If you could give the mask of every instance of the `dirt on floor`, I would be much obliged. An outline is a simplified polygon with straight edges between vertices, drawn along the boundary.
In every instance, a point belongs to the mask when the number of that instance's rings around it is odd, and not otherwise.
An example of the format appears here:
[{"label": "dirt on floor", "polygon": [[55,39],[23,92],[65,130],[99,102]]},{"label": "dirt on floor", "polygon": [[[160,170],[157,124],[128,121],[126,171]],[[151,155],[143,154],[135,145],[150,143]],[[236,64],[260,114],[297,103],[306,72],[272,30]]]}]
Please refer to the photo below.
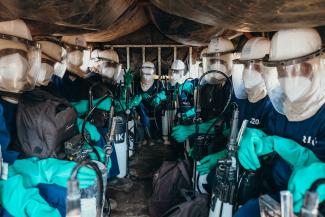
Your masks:
[{"label": "dirt on floor", "polygon": [[174,160],[177,158],[174,153],[170,145],[164,145],[160,143],[157,143],[153,146],[145,146],[140,148],[130,160],[129,167],[130,168],[128,177],[119,180],[115,180],[112,184],[108,186],[109,196],[117,202],[117,207],[112,210],[111,217],[149,217],[148,208],[148,200],[152,192],[152,178],[154,173],[161,165],[163,161],[170,160]]}]

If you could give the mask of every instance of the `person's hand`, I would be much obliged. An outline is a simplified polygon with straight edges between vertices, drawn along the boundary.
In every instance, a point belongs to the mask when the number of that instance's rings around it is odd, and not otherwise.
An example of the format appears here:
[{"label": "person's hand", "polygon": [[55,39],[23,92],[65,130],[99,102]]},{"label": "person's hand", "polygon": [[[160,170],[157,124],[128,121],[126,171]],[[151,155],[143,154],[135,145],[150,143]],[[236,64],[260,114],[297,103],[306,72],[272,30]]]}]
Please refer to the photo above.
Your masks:
[{"label": "person's hand", "polygon": [[[111,106],[112,102],[111,98],[108,97],[102,101],[97,107],[99,109],[106,111],[110,111]],[[93,106],[94,106],[102,99],[100,98],[93,101]]]},{"label": "person's hand", "polygon": [[192,82],[188,81],[179,86],[178,90],[178,94],[181,95],[183,91],[188,93],[192,93],[194,89],[194,86]]},{"label": "person's hand", "polygon": [[155,97],[151,102],[150,104],[155,107],[159,105],[160,105],[161,101],[162,100],[158,97]]},{"label": "person's hand", "polygon": [[182,120],[184,120],[184,121],[189,119],[195,117],[196,113],[195,114],[195,109],[193,108],[184,113],[182,113]]},{"label": "person's hand", "polygon": [[[100,140],[101,135],[100,134],[95,126],[88,122],[86,122],[85,129],[85,131],[89,133],[90,137],[91,140],[96,142]],[[79,118],[77,120],[77,124],[79,132],[80,133],[82,133],[82,128],[84,120]]]},{"label": "person's hand", "polygon": [[224,150],[213,154],[211,154],[205,157],[201,160],[200,161],[200,165],[197,166],[197,171],[201,174],[199,175],[204,175],[209,173],[217,164],[217,162],[218,160],[223,158],[226,157],[226,150]]},{"label": "person's hand", "polygon": [[129,107],[132,108],[137,106],[141,103],[142,99],[142,96],[141,95],[137,95],[133,97],[130,103]]},{"label": "person's hand", "polygon": [[[320,162],[318,163],[314,163],[308,166],[300,168],[294,170],[290,178],[288,186],[288,190],[293,194],[294,210],[297,214],[300,211],[303,204],[304,199],[306,191],[308,191],[312,184],[317,180],[323,178],[325,178],[325,164]],[[320,203],[325,200],[325,184],[318,186],[317,190],[319,198],[319,203]]]},{"label": "person's hand", "polygon": [[[67,182],[71,175],[73,169],[77,164],[74,162],[62,160],[51,158],[43,159],[41,160],[37,158],[27,158],[29,159],[16,160],[14,164],[9,167],[9,177],[13,176],[18,174],[23,176],[24,182],[25,187],[34,187],[41,183],[48,184],[56,184],[63,187],[67,187]],[[81,188],[86,188],[95,183],[96,178],[96,174],[94,170],[90,168],[83,166],[79,171],[77,177],[79,181]]]},{"label": "person's hand", "polygon": [[130,87],[132,83],[133,79],[132,71],[130,70],[128,70],[124,75],[124,83],[126,87]]},{"label": "person's hand", "polygon": [[263,140],[268,137],[267,136],[263,131],[257,129],[251,128],[246,128],[241,141],[240,143],[240,147],[238,153],[238,157],[241,164],[245,169],[250,170],[248,169],[255,170],[261,167],[258,157],[269,153],[273,152],[273,144]]},{"label": "person's hand", "polygon": [[185,141],[188,137],[195,133],[195,126],[193,125],[177,125],[179,126],[175,126],[172,130],[172,136],[176,141],[180,143]]}]

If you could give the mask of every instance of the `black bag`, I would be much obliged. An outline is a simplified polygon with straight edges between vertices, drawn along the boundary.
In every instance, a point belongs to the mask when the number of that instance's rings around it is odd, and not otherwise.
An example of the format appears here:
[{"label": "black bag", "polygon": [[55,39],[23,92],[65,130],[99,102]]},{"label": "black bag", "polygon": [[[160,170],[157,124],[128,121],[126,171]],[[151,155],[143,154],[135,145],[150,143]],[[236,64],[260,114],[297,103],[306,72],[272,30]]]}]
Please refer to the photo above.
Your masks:
[{"label": "black bag", "polygon": [[190,196],[188,193],[190,192],[184,192],[185,194],[186,202],[184,202],[169,209],[162,217],[208,217],[209,215],[209,196],[206,194],[200,194],[195,192],[191,192]]},{"label": "black bag", "polygon": [[149,200],[149,213],[151,217],[159,217],[170,208],[176,204],[181,203],[185,201],[184,197],[182,196],[181,189],[192,189],[191,176],[191,167],[189,161],[183,160],[185,161],[174,161],[170,162],[168,161],[164,162],[160,168],[155,174],[153,180],[153,193]]},{"label": "black bag", "polygon": [[19,101],[16,118],[17,133],[18,143],[18,147],[26,157],[33,156],[44,158],[53,157],[62,159],[64,156],[64,142],[77,134],[77,128],[76,123],[77,115],[75,111],[68,101],[62,98],[56,97],[45,91],[38,89],[24,93]]}]

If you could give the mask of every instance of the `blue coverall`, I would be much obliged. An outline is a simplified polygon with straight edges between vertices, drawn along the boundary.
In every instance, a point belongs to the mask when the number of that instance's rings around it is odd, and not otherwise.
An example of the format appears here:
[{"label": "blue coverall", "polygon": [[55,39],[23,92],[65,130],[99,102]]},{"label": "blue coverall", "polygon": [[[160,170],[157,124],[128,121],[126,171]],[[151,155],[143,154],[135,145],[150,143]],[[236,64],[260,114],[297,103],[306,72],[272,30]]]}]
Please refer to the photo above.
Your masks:
[{"label": "blue coverall", "polygon": [[[271,115],[269,116],[270,120],[267,121],[266,131],[264,131],[270,135],[275,135],[294,140],[301,145],[308,148],[313,151],[316,156],[322,161],[325,162],[325,105],[323,105],[315,115],[305,120],[301,121],[291,122],[283,115],[278,113],[273,109]],[[280,159],[275,162],[272,171],[273,177],[277,186],[277,189],[280,190],[287,189],[288,182],[291,174],[292,173],[291,166],[284,161],[281,157]],[[260,216],[260,212],[259,208],[258,199],[252,199],[239,209],[235,215],[235,217],[256,217]],[[273,195],[274,198],[279,198],[279,195]]]},{"label": "blue coverall", "polygon": [[140,80],[136,80],[135,85],[135,95],[142,95],[145,93],[150,95],[150,99],[143,99],[139,105],[137,106],[136,110],[140,117],[140,122],[141,120],[142,127],[150,129],[150,111],[154,112],[155,117],[157,121],[157,125],[160,126],[161,120],[161,110],[157,109],[151,105],[151,103],[153,99],[157,94],[162,92],[163,90],[163,86],[161,82],[157,80],[155,80],[153,84],[147,91],[143,91],[141,87]]},{"label": "blue coverall", "polygon": [[[273,108],[268,96],[267,96],[255,103],[251,103],[248,99],[240,99],[236,98],[233,94],[232,98],[232,102],[236,103],[238,105],[239,115],[239,128],[245,119],[249,121],[248,122],[247,127],[253,128],[264,129],[267,124],[267,122],[269,119],[269,115]],[[212,169],[207,178],[208,184],[208,189],[206,189],[210,192],[213,185],[215,174],[216,169]],[[231,117],[232,117],[232,109],[228,109],[226,116],[227,122],[229,122]]]}]

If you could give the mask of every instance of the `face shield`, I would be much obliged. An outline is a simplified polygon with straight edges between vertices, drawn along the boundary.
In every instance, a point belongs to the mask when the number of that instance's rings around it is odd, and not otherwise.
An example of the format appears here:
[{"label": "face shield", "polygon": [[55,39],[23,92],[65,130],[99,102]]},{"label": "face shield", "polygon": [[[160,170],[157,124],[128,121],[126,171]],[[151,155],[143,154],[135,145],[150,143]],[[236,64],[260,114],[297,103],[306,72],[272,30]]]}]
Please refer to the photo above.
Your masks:
[{"label": "face shield", "polygon": [[12,45],[17,48],[5,48],[0,50],[0,89],[4,91],[17,93],[32,89],[35,87],[35,83],[41,68],[41,51],[39,45],[35,44],[31,41],[24,39],[18,38],[11,36],[4,35],[5,40],[0,39],[4,43],[8,45]]},{"label": "face shield", "polygon": [[67,58],[68,64],[70,64],[74,66],[79,67],[83,64],[83,52],[80,50],[73,50],[75,51],[71,51],[67,54]]},{"label": "face shield", "polygon": [[150,83],[154,81],[154,70],[155,72],[154,68],[146,67],[142,67],[141,72],[141,81],[144,83]]},{"label": "face shield", "polygon": [[121,72],[121,68],[122,68],[121,64],[115,63],[116,62],[105,61],[101,61],[98,68],[98,74],[99,74],[106,78],[110,80],[112,80],[116,81],[119,76]]},{"label": "face shield", "polygon": [[171,69],[169,75],[171,84],[174,85],[177,83],[182,83],[182,79],[184,74],[184,70],[175,70]]},{"label": "face shield", "polygon": [[285,115],[291,112],[288,108],[298,104],[301,109],[305,105],[310,105],[312,101],[316,99],[323,90],[322,84],[324,79],[320,72],[321,64],[320,51],[304,57],[285,61],[278,61],[264,62],[264,65],[269,68],[265,74],[265,81],[269,97],[275,109],[280,113]]},{"label": "face shield", "polygon": [[231,73],[232,74],[232,78],[234,93],[237,99],[247,99],[247,95],[244,84],[243,79],[243,72],[245,67],[244,64],[238,61],[237,61],[235,62],[234,62]]},{"label": "face shield", "polygon": [[[228,66],[227,59],[228,54],[212,53],[214,54],[204,54],[202,58],[202,62],[203,70],[204,73],[211,71],[220,71],[228,75]],[[209,73],[203,78],[210,84],[212,84],[219,83],[225,80],[225,78],[222,74],[216,73]]]}]

